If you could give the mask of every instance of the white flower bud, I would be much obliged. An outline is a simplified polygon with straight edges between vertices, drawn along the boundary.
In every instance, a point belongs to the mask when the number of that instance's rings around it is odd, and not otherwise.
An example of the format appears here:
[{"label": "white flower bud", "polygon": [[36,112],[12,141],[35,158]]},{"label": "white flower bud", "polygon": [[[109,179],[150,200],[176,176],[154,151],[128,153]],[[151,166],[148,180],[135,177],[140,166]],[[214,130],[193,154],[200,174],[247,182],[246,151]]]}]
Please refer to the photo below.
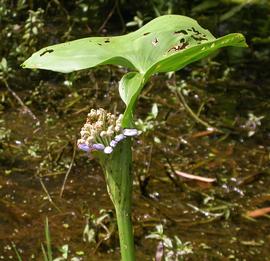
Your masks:
[{"label": "white flower bud", "polygon": [[124,135],[129,137],[133,136],[137,136],[138,134],[138,130],[136,129],[124,129],[123,132]]},{"label": "white flower bud", "polygon": [[85,143],[86,142],[82,139],[78,139],[77,144],[77,145]]},{"label": "white flower bud", "polygon": [[109,137],[113,136],[114,132],[115,131],[110,130],[109,129],[106,133],[108,137]]},{"label": "white flower bud", "polygon": [[93,136],[91,136],[87,138],[86,142],[88,145],[93,144],[93,143],[95,140]]},{"label": "white flower bud", "polygon": [[107,146],[106,148],[105,146],[104,153],[107,154],[111,154],[113,152],[113,148],[109,146]]},{"label": "white flower bud", "polygon": [[121,126],[117,125],[115,127],[115,132],[120,132],[121,130]]},{"label": "white flower bud", "polygon": [[82,137],[88,136],[91,135],[89,131],[82,130],[80,133]]},{"label": "white flower bud", "polygon": [[107,131],[111,131],[109,132],[114,131],[114,125],[113,127],[112,125],[108,127]]},{"label": "white flower bud", "polygon": [[107,135],[106,131],[101,131],[100,133],[100,137],[105,137]]}]

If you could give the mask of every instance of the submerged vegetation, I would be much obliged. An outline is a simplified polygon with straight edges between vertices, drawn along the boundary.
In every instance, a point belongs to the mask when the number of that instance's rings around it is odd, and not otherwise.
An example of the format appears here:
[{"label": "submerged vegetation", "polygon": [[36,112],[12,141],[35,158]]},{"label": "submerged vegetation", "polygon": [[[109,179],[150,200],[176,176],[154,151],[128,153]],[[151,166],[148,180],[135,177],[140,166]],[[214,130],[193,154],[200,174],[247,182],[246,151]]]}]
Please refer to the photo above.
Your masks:
[{"label": "submerged vegetation", "polygon": [[[99,67],[93,70],[77,72],[65,75],[43,71],[33,71],[19,70],[19,64],[33,52],[45,46],[81,37],[117,35],[136,30],[158,15],[173,13],[191,16],[219,37],[234,31],[246,34],[250,48],[225,49],[219,54],[187,67],[180,72],[154,76],[146,85],[138,102],[135,125],[139,130],[140,138],[134,137],[134,203],[132,219],[134,224],[135,243],[138,260],[147,260],[155,257],[173,258],[179,253],[178,259],[191,260],[269,260],[269,216],[269,112],[269,55],[268,42],[269,21],[267,17],[268,1],[206,1],[177,4],[173,1],[127,5],[124,0],[115,2],[99,1],[90,6],[84,0],[66,4],[56,1],[40,4],[26,1],[10,2],[2,1],[0,6],[1,32],[1,79],[0,166],[1,210],[0,259],[17,259],[16,251],[23,260],[43,260],[41,242],[47,252],[46,241],[44,237],[44,222],[46,215],[49,219],[52,256],[77,260],[119,260],[118,241],[115,217],[109,200],[105,193],[105,186],[100,167],[76,148],[77,135],[90,109],[102,107],[118,115],[125,107],[118,99],[117,81],[128,71],[120,67]],[[184,174],[206,177],[211,180],[199,180]],[[160,230],[160,223],[165,231]]]}]

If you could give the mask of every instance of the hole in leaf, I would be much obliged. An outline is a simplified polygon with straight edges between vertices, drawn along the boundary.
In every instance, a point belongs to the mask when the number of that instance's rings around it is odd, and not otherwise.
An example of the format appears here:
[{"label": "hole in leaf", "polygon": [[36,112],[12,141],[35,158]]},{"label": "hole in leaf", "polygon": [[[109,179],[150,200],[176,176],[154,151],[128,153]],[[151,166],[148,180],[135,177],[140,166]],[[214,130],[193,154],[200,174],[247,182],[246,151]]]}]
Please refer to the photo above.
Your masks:
[{"label": "hole in leaf", "polygon": [[147,32],[143,34],[145,36],[151,33],[149,32]]},{"label": "hole in leaf", "polygon": [[185,35],[189,34],[186,32],[188,31],[182,30],[178,30],[180,31],[175,31],[174,34],[181,34],[181,33]]},{"label": "hole in leaf", "polygon": [[110,43],[110,41],[111,40],[107,39],[103,42],[108,43]]},{"label": "hole in leaf", "polygon": [[101,46],[103,45],[100,43],[96,43]]},{"label": "hole in leaf", "polygon": [[168,52],[173,51],[180,51],[186,48],[189,44],[187,41],[186,43],[184,38],[183,37],[180,41],[180,44],[178,45],[176,45],[172,47],[168,50]]},{"label": "hole in leaf", "polygon": [[157,46],[158,42],[159,42],[157,38],[155,38],[152,42],[153,45],[156,46]]},{"label": "hole in leaf", "polygon": [[203,37],[196,37],[193,35],[191,36],[194,40],[199,41],[206,40],[207,42],[207,38]]},{"label": "hole in leaf", "polygon": [[46,54],[47,53],[51,53],[55,51],[53,49],[49,49],[47,50],[46,50],[39,55],[42,56]]},{"label": "hole in leaf", "polygon": [[191,28],[192,30],[196,35],[200,34],[202,34],[198,31],[193,27]]}]

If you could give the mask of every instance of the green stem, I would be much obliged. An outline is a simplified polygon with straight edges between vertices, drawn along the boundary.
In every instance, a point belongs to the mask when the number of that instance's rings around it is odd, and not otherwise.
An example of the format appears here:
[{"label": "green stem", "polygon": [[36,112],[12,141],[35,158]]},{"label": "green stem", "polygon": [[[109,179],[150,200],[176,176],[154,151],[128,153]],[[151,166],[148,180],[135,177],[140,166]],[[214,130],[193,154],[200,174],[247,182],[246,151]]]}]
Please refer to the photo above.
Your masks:
[{"label": "green stem", "polygon": [[122,210],[116,210],[117,221],[119,234],[120,242],[121,256],[123,261],[135,261],[135,256],[134,243],[133,234],[132,223],[130,213],[128,213]]},{"label": "green stem", "polygon": [[116,210],[116,214],[119,233],[121,254],[123,261],[135,261],[135,255],[133,233],[131,218],[131,209],[132,187],[132,183],[131,166],[132,162],[131,141],[130,137],[125,139],[125,140],[120,142],[116,147],[112,154],[112,155],[100,158],[101,164],[104,170],[107,186],[108,192]]}]

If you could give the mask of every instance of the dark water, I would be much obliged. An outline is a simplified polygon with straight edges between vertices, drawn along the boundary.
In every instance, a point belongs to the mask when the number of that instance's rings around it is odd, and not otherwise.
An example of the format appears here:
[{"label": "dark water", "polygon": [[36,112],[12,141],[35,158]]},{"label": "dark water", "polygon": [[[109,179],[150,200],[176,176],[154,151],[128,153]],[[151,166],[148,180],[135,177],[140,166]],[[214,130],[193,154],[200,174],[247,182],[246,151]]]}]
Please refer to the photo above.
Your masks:
[{"label": "dark water", "polygon": [[[153,103],[157,103],[159,111],[157,118],[144,123],[150,129],[134,140],[134,172],[133,217],[138,260],[153,260],[158,241],[144,238],[155,230],[156,224],[163,224],[165,234],[172,238],[176,235],[184,242],[191,242],[193,253],[183,256],[184,260],[270,260],[270,230],[269,215],[261,215],[255,218],[248,217],[247,212],[258,209],[270,207],[269,133],[269,95],[267,96],[268,81],[261,82],[240,80],[233,76],[229,79],[221,80],[210,74],[207,79],[186,77],[188,93],[186,101],[196,113],[202,105],[201,118],[223,131],[217,133],[205,132],[205,127],[197,123],[187,112],[167,84],[174,84],[174,80],[169,80],[164,76],[155,77],[145,90],[138,104],[137,117],[145,120],[151,109]],[[70,247],[68,260],[75,256],[82,260],[120,260],[115,221],[111,203],[108,197],[101,169],[95,161],[91,161],[81,152],[77,151],[75,144],[86,115],[90,108],[102,107],[113,112],[119,112],[124,108],[118,98],[116,79],[119,79],[120,70],[111,71],[106,68],[100,71],[93,72],[74,82],[72,87],[64,86],[63,81],[43,83],[18,93],[40,121],[40,126],[25,112],[8,93],[2,91],[1,95],[6,98],[1,111],[0,178],[0,260],[17,260],[13,245],[14,243],[23,260],[42,260],[41,243],[45,243],[44,227],[46,217],[48,217],[54,258],[61,256],[58,248],[66,244]],[[176,176],[176,171],[182,171],[187,173],[217,179],[214,183],[201,182]],[[95,233],[95,242],[87,242],[84,232],[87,223]],[[64,177],[69,174],[62,197],[60,195]],[[257,122],[248,117],[251,111],[257,118]],[[96,222],[101,215],[105,215],[101,222]],[[107,234],[111,237],[105,240]]]}]

